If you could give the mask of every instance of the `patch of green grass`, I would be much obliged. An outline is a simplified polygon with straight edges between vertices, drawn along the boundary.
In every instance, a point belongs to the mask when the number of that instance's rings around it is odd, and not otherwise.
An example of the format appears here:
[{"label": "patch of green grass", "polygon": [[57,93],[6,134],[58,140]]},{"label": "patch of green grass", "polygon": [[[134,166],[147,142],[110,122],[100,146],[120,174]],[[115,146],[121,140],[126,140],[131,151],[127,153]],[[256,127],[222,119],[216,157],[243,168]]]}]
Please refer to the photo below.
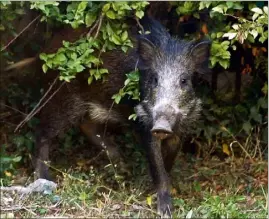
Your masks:
[{"label": "patch of green grass", "polygon": [[[109,217],[156,218],[156,198],[148,172],[146,159],[141,149],[130,142],[134,142],[129,136],[125,136],[126,139],[118,139],[127,142],[122,149],[130,174],[123,172],[120,166],[113,166],[107,158],[105,153],[97,150],[83,149],[80,145],[71,147],[67,154],[53,153],[55,162],[52,161],[51,166],[55,176],[55,182],[59,185],[54,193],[49,195],[33,194],[23,197],[18,194],[1,191],[1,218],[10,217],[19,217],[28,218],[45,217],[49,218],[58,217],[83,218],[96,217],[100,218]],[[178,218],[267,218],[267,175],[268,170],[267,162],[258,160],[254,162],[242,158],[233,159],[227,158],[224,162],[214,157],[204,160],[180,153],[171,174],[172,178],[173,210],[173,217]],[[29,178],[28,183],[32,182],[33,178]],[[77,156],[69,156],[75,154]]]},{"label": "patch of green grass", "polygon": [[[147,191],[151,186],[151,182],[146,171],[144,174],[119,178],[114,175],[109,173],[113,172],[111,165],[101,169],[91,167],[87,174],[75,168],[69,170],[61,176],[58,176],[58,188],[52,195],[46,195],[34,194],[21,198],[21,196],[2,192],[1,197],[10,198],[9,202],[0,202],[7,204],[1,208],[5,214],[10,213],[17,217],[73,217],[132,217],[136,218],[149,217],[156,217],[156,195]],[[218,186],[228,174],[224,172],[220,175],[216,174],[223,170],[220,164],[213,172],[208,170],[210,161],[207,167],[197,161],[185,165],[177,166],[174,168],[181,168],[183,174],[174,176],[173,184],[177,186],[180,181],[178,188],[174,187],[172,191],[173,195],[173,216],[176,218],[267,218],[267,188],[264,184],[252,189],[251,194],[245,189],[240,190],[242,181],[234,180],[233,184],[220,187]],[[201,169],[196,178],[192,175],[197,169],[197,163]],[[210,180],[211,184],[204,182],[208,182],[204,180]],[[213,176],[219,176],[214,180]]]}]

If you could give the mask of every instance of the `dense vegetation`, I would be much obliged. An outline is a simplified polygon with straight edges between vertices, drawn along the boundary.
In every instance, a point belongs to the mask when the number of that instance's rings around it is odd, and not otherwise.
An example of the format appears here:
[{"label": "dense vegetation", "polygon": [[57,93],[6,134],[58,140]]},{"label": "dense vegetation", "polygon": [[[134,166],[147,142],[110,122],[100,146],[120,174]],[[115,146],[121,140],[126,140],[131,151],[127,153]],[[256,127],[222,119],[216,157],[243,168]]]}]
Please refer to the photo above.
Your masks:
[{"label": "dense vegetation", "polygon": [[[210,65],[212,69],[212,77],[202,78],[203,82],[199,88],[203,95],[204,107],[200,124],[190,140],[194,145],[199,156],[207,157],[217,154],[221,157],[227,157],[234,159],[241,157],[253,160],[261,160],[267,157],[268,131],[268,59],[267,54],[268,46],[268,8],[266,2],[209,2],[96,2],[11,2],[1,1],[0,5],[1,11],[0,17],[1,45],[1,111],[0,115],[1,125],[1,162],[0,173],[3,184],[11,184],[17,173],[17,169],[30,164],[35,139],[34,132],[38,119],[32,112],[39,100],[47,92],[42,88],[43,72],[49,75],[52,70],[57,70],[61,82],[68,83],[80,73],[88,71],[87,79],[89,86],[97,80],[101,80],[109,73],[107,69],[103,68],[100,54],[117,48],[125,52],[133,45],[128,33],[132,26],[140,27],[140,34],[144,31],[138,20],[146,14],[150,15],[161,21],[169,30],[175,36],[187,39],[209,38],[212,42]],[[112,97],[117,105],[124,96],[135,99],[139,99],[138,83],[139,79],[139,72],[135,70],[131,72],[126,72],[126,80],[117,94]],[[82,30],[80,36],[76,39],[60,41],[58,46],[54,47],[49,44],[63,28]],[[38,57],[42,62],[39,73],[29,67],[17,68],[7,71],[8,66],[30,57]],[[73,129],[60,139],[64,151],[75,144],[83,145],[86,141]],[[24,126],[16,126],[25,118]],[[135,115],[131,114],[129,119],[136,119]],[[131,139],[125,136],[125,142]]]}]

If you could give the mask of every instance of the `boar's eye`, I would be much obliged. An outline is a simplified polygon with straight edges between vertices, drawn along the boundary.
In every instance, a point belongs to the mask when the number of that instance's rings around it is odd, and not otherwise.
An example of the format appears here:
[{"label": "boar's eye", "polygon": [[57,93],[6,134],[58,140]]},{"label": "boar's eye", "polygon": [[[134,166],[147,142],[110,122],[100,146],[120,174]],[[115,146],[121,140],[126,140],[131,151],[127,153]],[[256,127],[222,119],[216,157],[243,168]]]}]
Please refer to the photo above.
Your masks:
[{"label": "boar's eye", "polygon": [[186,85],[187,83],[187,79],[186,78],[182,78],[180,81],[181,85]]},{"label": "boar's eye", "polygon": [[155,74],[152,78],[152,87],[156,88],[155,87],[158,85],[158,79],[156,75]]}]

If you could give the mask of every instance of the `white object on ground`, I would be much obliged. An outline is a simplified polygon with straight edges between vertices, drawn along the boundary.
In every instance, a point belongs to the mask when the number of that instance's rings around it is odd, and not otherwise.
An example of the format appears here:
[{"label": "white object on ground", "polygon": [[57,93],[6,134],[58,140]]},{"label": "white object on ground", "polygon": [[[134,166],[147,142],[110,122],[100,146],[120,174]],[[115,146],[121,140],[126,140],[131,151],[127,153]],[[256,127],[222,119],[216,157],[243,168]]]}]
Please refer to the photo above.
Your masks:
[{"label": "white object on ground", "polygon": [[56,189],[57,185],[57,184],[51,181],[44,179],[37,179],[37,180],[30,184],[26,187],[20,186],[2,187],[0,187],[0,190],[3,191],[16,191],[19,193],[25,194],[29,194],[35,192],[39,192],[45,194],[50,194]]}]

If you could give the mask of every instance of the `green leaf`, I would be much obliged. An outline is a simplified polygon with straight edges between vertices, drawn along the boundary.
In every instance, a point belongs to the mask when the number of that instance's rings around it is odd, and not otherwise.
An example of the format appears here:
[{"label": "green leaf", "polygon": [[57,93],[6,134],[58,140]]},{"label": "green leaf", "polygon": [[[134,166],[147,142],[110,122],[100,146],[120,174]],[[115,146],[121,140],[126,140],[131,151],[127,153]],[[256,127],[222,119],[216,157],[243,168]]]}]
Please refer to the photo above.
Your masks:
[{"label": "green leaf", "polygon": [[215,66],[217,62],[217,61],[216,57],[211,56],[210,59],[210,60],[212,67],[216,67]]},{"label": "green leaf", "polygon": [[111,19],[115,19],[116,17],[116,16],[114,12],[115,11],[110,10],[106,12],[106,16]]},{"label": "green leaf", "polygon": [[252,128],[252,126],[248,120],[247,122],[243,123],[243,127],[242,127],[244,131],[248,134],[250,134],[250,132]]},{"label": "green leaf", "polygon": [[217,34],[217,38],[218,38],[222,37],[224,33],[222,32],[218,32]]},{"label": "green leaf", "polygon": [[82,12],[86,9],[88,2],[86,1],[82,1],[78,6],[78,7],[77,11]]},{"label": "green leaf", "polygon": [[255,39],[258,35],[258,34],[257,30],[254,29],[250,31],[250,33],[254,38]]},{"label": "green leaf", "polygon": [[269,84],[265,83],[262,89],[261,89],[265,96],[266,94],[267,96],[268,90],[268,85]]},{"label": "green leaf", "polygon": [[268,15],[268,8],[269,7],[265,6],[264,5],[263,10],[265,13],[266,14]]},{"label": "green leaf", "polygon": [[89,71],[91,76],[95,75],[97,71],[96,69],[92,69]]},{"label": "green leaf", "polygon": [[91,77],[88,77],[88,85],[90,85],[91,84],[93,80],[93,76],[89,76]]},{"label": "green leaf", "polygon": [[252,20],[255,21],[259,15],[258,13],[254,13],[252,17]]},{"label": "green leaf", "polygon": [[108,3],[104,5],[102,9],[102,10],[105,14],[110,8],[110,3]]},{"label": "green leaf", "polygon": [[250,115],[253,120],[257,122],[262,123],[262,116],[263,115],[259,114],[259,112],[256,106],[252,106],[254,107],[251,107],[250,111],[251,115]]},{"label": "green leaf", "polygon": [[47,59],[47,55],[45,53],[41,53],[39,56],[41,60],[45,61],[46,63]]},{"label": "green leaf", "polygon": [[225,38],[223,37],[228,37],[229,41],[230,40],[236,37],[237,33],[226,33],[221,37]]},{"label": "green leaf", "polygon": [[115,102],[117,104],[119,104],[119,103],[121,99],[121,95],[119,94],[115,94],[112,96],[112,100],[113,98]]},{"label": "green leaf", "polygon": [[140,20],[144,15],[144,11],[137,11],[135,12],[136,18],[137,16]]},{"label": "green leaf", "polygon": [[100,64],[100,60],[94,56],[92,55],[90,55],[88,61],[96,65]]},{"label": "green leaf", "polygon": [[268,40],[267,39],[267,37],[263,36],[259,38],[259,42],[264,43],[264,41]]},{"label": "green leaf", "polygon": [[23,137],[25,136],[20,135],[19,136],[15,136],[12,140],[14,144],[18,147],[19,147],[23,146],[25,138]]},{"label": "green leaf", "polygon": [[52,61],[50,60],[46,62],[47,66],[50,68],[52,68]]},{"label": "green leaf", "polygon": [[129,78],[125,80],[124,85],[125,86],[127,86],[130,82],[131,80]]},{"label": "green leaf", "polygon": [[65,56],[63,53],[58,53],[60,54],[57,54],[55,58],[54,57],[55,62],[62,62],[66,61],[66,57]]},{"label": "green leaf", "polygon": [[90,12],[86,14],[85,19],[85,23],[87,27],[90,27],[95,21],[97,17],[96,14],[95,14],[91,12]]},{"label": "green leaf", "polygon": [[113,31],[109,23],[107,23],[106,27],[106,31],[109,36],[111,36],[113,33]]},{"label": "green leaf", "polygon": [[99,69],[100,74],[104,74],[108,73],[108,69],[101,68],[103,69]]},{"label": "green leaf", "polygon": [[81,192],[79,196],[79,199],[82,200],[86,200],[88,196],[85,192]]},{"label": "green leaf", "polygon": [[222,15],[223,13],[223,8],[219,7],[221,6],[217,6],[213,8],[212,7],[212,11],[221,13]]},{"label": "green leaf", "polygon": [[1,164],[8,163],[12,162],[13,158],[9,157],[3,157],[1,156],[0,158]]},{"label": "green leaf", "polygon": [[120,37],[115,34],[113,34],[111,38],[113,43],[115,43],[117,45],[121,45],[121,41],[120,40],[122,39],[118,38]]},{"label": "green leaf", "polygon": [[232,8],[234,4],[232,1],[227,1],[226,4],[228,7],[228,8]]},{"label": "green leaf", "polygon": [[23,156],[18,156],[12,159],[14,163],[15,161],[16,163],[20,161],[21,161],[22,157]]},{"label": "green leaf", "polygon": [[240,10],[244,8],[241,4],[240,2],[234,2],[234,4],[233,9]]},{"label": "green leaf", "polygon": [[70,46],[70,42],[66,41],[63,41],[62,43],[64,47],[68,48]]},{"label": "green leaf", "polygon": [[48,69],[48,66],[45,64],[43,64],[42,67],[43,72],[46,73]]},{"label": "green leaf", "polygon": [[259,8],[255,7],[257,8],[253,8],[250,10],[258,14],[263,14],[263,11]]},{"label": "green leaf", "polygon": [[82,72],[85,68],[83,65],[76,65],[76,72]]},{"label": "green leaf", "polygon": [[233,24],[232,27],[233,29],[238,30],[239,29],[239,25],[237,24]]},{"label": "green leaf", "polygon": [[118,105],[121,100],[121,96],[119,95],[117,95],[115,99],[115,101]]},{"label": "green leaf", "polygon": [[70,57],[72,58],[70,59],[76,60],[77,58],[77,54],[74,52],[72,52]]},{"label": "green leaf", "polygon": [[266,109],[268,108],[268,103],[267,99],[263,98],[259,98],[258,103],[258,104],[261,108]]},{"label": "green leaf", "polygon": [[1,24],[0,25],[0,31],[4,31],[5,30],[5,26]]},{"label": "green leaf", "polygon": [[128,36],[128,32],[126,31],[124,31],[121,36],[121,39],[123,42],[127,40]]},{"label": "green leaf", "polygon": [[225,46],[223,47],[228,46],[230,45],[230,41],[223,41],[222,43],[221,41],[221,46]]},{"label": "green leaf", "polygon": [[128,51],[128,47],[127,46],[123,46],[121,47],[122,51],[126,53]]},{"label": "green leaf", "polygon": [[137,118],[137,116],[134,112],[134,114],[131,114],[128,118],[128,120],[134,120],[134,122]]},{"label": "green leaf", "polygon": [[225,60],[220,60],[219,62],[221,66],[225,69],[227,69],[229,65],[229,62]]}]

